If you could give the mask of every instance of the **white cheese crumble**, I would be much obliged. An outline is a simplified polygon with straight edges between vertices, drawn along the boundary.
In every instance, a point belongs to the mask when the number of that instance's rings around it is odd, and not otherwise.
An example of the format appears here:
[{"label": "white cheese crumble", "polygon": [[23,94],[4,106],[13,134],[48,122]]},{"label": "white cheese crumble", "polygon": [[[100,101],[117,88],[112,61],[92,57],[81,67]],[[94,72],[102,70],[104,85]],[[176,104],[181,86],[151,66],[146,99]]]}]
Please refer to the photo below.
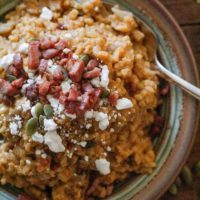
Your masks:
[{"label": "white cheese crumble", "polygon": [[47,132],[44,136],[44,142],[47,146],[48,144],[49,149],[53,152],[57,153],[65,151],[65,148],[63,144],[62,145],[62,140],[60,136],[58,135],[56,131],[51,131]]},{"label": "white cheese crumble", "polygon": [[109,120],[107,119],[105,119],[99,122],[99,126],[100,130],[105,130],[109,125]]},{"label": "white cheese crumble", "polygon": [[62,51],[66,54],[69,53],[71,50],[68,48],[66,48]]},{"label": "white cheese crumble", "polygon": [[62,91],[65,93],[69,92],[69,91],[71,87],[71,83],[72,83],[70,79],[66,81],[63,81],[61,84]]},{"label": "white cheese crumble", "polygon": [[108,115],[106,113],[100,112],[94,112],[94,116],[95,120],[99,122],[99,126],[100,130],[104,130],[109,126],[109,122]]},{"label": "white cheese crumble", "polygon": [[92,119],[93,117],[94,111],[92,110],[88,111],[86,111],[84,115],[84,118],[87,119]]},{"label": "white cheese crumble", "polygon": [[45,79],[40,75],[35,78],[35,82],[38,84],[42,84],[43,83],[47,80]]},{"label": "white cheese crumble", "polygon": [[48,8],[47,7],[43,7],[42,10],[40,17],[42,19],[48,20],[52,20],[53,16],[53,12]]},{"label": "white cheese crumble", "polygon": [[72,55],[73,59],[79,59],[79,56],[75,54]]},{"label": "white cheese crumble", "polygon": [[86,127],[85,125],[86,129],[90,129],[92,126],[92,124],[86,124]]},{"label": "white cheese crumble", "polygon": [[86,147],[87,143],[86,141],[82,141],[78,144],[82,147]]},{"label": "white cheese crumble", "polygon": [[100,78],[98,76],[97,78],[93,78],[91,81],[91,84],[96,87],[100,87]]},{"label": "white cheese crumble", "polygon": [[39,143],[43,143],[44,140],[43,135],[42,135],[37,132],[32,135],[32,140]]},{"label": "white cheese crumble", "polygon": [[107,66],[105,65],[103,65],[102,68],[101,74],[101,78],[100,85],[103,87],[108,88],[109,82],[109,71]]},{"label": "white cheese crumble", "polygon": [[30,165],[31,163],[31,161],[27,159],[26,162],[27,165]]},{"label": "white cheese crumble", "polygon": [[76,119],[76,114],[65,113],[65,116],[72,119]]},{"label": "white cheese crumble", "polygon": [[89,157],[88,156],[84,156],[84,159],[87,163],[89,161]]},{"label": "white cheese crumble", "polygon": [[66,33],[64,36],[64,38],[69,40],[73,39],[72,33]]},{"label": "white cheese crumble", "polygon": [[4,67],[2,68],[7,69],[9,66],[10,65],[13,63],[14,58],[15,54],[13,53],[9,54],[8,54],[1,59],[0,60],[0,67]]},{"label": "white cheese crumble", "polygon": [[51,65],[48,63],[47,71],[52,74],[57,74],[62,73],[64,69],[59,65],[58,65],[55,64]]},{"label": "white cheese crumble", "polygon": [[133,103],[131,102],[132,101],[126,98],[120,98],[122,99],[118,99],[117,102],[116,106],[117,110],[121,110],[131,108],[133,105]]},{"label": "white cheese crumble", "polygon": [[24,43],[20,44],[18,51],[21,53],[28,54],[29,46],[29,44],[27,43]]},{"label": "white cheese crumble", "polygon": [[47,98],[51,105],[53,109],[55,114],[60,114],[63,110],[64,112],[64,105],[60,104],[59,100],[55,98],[51,95],[47,95]]},{"label": "white cheese crumble", "polygon": [[22,121],[20,120],[22,120],[20,116],[18,115],[15,116],[15,117],[11,119],[11,121],[9,125],[10,133],[13,135],[18,135],[19,133],[19,131],[22,127]]},{"label": "white cheese crumble", "polygon": [[99,174],[106,175],[110,174],[111,170],[110,172],[110,162],[109,162],[105,159],[99,159],[95,160],[96,169],[101,173]]},{"label": "white cheese crumble", "polygon": [[55,131],[57,129],[57,125],[54,121],[53,119],[44,119],[44,130],[49,131]]},{"label": "white cheese crumble", "polygon": [[31,109],[31,104],[30,100],[25,97],[22,98],[16,101],[16,106],[18,110],[21,110],[21,108],[23,112],[25,112]]}]

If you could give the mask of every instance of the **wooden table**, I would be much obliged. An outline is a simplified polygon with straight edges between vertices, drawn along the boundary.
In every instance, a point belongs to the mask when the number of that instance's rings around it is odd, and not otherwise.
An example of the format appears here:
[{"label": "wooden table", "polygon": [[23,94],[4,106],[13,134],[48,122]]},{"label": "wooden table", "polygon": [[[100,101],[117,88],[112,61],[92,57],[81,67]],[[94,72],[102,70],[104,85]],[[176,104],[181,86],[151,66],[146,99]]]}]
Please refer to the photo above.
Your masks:
[{"label": "wooden table", "polygon": [[[182,29],[186,35],[191,45],[197,64],[200,73],[200,4],[196,4],[196,0],[160,0],[166,7],[171,13],[178,22],[182,28]],[[184,186],[184,185],[179,188],[179,191],[177,196],[172,196],[168,194],[166,194],[160,199],[163,200],[195,200],[200,199],[200,195],[198,199],[197,196],[197,189],[199,189],[199,194],[200,192],[200,178],[194,178],[194,183],[192,187]],[[200,133],[196,138],[192,151],[187,163],[191,167],[195,162],[200,161]]]}]

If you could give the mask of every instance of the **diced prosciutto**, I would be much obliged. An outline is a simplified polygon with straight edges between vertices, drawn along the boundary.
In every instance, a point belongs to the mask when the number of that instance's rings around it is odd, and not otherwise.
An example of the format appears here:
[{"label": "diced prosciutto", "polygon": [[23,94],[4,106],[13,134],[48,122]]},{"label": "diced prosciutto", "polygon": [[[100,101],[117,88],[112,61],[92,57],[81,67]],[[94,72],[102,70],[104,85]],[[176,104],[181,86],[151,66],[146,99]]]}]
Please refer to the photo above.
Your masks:
[{"label": "diced prosciutto", "polygon": [[74,65],[70,68],[69,73],[70,78],[75,82],[79,82],[81,80],[84,69],[84,62],[81,60],[77,60],[79,61],[76,61]]},{"label": "diced prosciutto", "polygon": [[59,97],[59,101],[61,104],[65,104],[66,103],[68,98],[66,97],[68,96],[62,95]]},{"label": "diced prosciutto", "polygon": [[15,67],[14,65],[10,65],[8,68],[7,72],[12,75],[16,77],[19,77],[20,73],[20,70]]},{"label": "diced prosciutto", "polygon": [[82,83],[82,88],[83,92],[87,92],[90,93],[94,92],[94,88],[93,87],[89,82],[84,82],[86,83]]},{"label": "diced prosciutto", "polygon": [[41,53],[39,49],[40,43],[39,41],[32,41],[34,42],[30,42],[29,46],[28,57],[28,66],[30,69],[34,69],[33,70],[38,68],[40,61],[40,59]]},{"label": "diced prosciutto", "polygon": [[20,54],[16,54],[14,57],[14,59],[13,63],[15,67],[19,70],[23,69],[23,62],[22,58]]},{"label": "diced prosciutto", "polygon": [[38,90],[36,85],[32,85],[28,87],[27,87],[25,92],[25,96],[32,101],[36,100],[38,97]]},{"label": "diced prosciutto", "polygon": [[40,40],[40,47],[42,50],[51,49],[49,48],[54,48],[54,43],[51,39],[47,38],[44,38]]},{"label": "diced prosciutto", "polygon": [[55,57],[59,54],[59,50],[57,49],[51,48],[53,49],[48,49],[44,51],[43,50],[42,56],[43,54],[43,58],[47,59],[51,59]]},{"label": "diced prosciutto", "polygon": [[57,81],[63,81],[64,79],[64,75],[60,73],[55,73],[57,74],[53,74],[53,79]]},{"label": "diced prosciutto", "polygon": [[17,88],[15,88],[7,81],[3,79],[0,79],[0,94],[7,95],[7,96],[11,96],[16,95],[18,91],[15,89]]},{"label": "diced prosciutto", "polygon": [[51,93],[54,97],[55,98],[59,98],[61,90],[62,90],[60,86],[51,86],[50,89],[50,95]]},{"label": "diced prosciutto", "polygon": [[21,88],[24,82],[24,78],[21,78],[14,80],[11,84],[13,87],[18,89]]},{"label": "diced prosciutto", "polygon": [[67,102],[66,105],[66,112],[71,114],[75,114],[78,106],[76,101],[69,101],[71,102]]},{"label": "diced prosciutto", "polygon": [[88,69],[89,71],[94,69],[94,68],[99,66],[99,61],[95,59],[91,59],[88,63],[86,67],[87,71]]},{"label": "diced prosciutto", "polygon": [[60,39],[55,45],[55,48],[61,51],[62,50],[64,50],[68,45],[66,41]]},{"label": "diced prosciutto", "polygon": [[48,60],[42,59],[41,58],[40,63],[38,69],[40,73],[44,73],[46,70],[48,66]]},{"label": "diced prosciutto", "polygon": [[78,97],[80,94],[77,89],[76,87],[72,87],[69,92],[68,99],[68,101],[77,101],[78,99]]},{"label": "diced prosciutto", "polygon": [[119,96],[117,92],[111,92],[108,99],[109,99],[110,104],[113,106],[115,106],[117,103],[117,99],[118,101]]},{"label": "diced prosciutto", "polygon": [[49,81],[45,81],[45,82],[39,85],[39,94],[43,96],[47,95],[49,91],[50,87],[50,85],[51,85]]},{"label": "diced prosciutto", "polygon": [[88,79],[96,78],[96,77],[100,76],[101,69],[100,71],[100,69],[96,67],[97,68],[95,68],[92,70],[85,73],[84,72],[83,78]]}]

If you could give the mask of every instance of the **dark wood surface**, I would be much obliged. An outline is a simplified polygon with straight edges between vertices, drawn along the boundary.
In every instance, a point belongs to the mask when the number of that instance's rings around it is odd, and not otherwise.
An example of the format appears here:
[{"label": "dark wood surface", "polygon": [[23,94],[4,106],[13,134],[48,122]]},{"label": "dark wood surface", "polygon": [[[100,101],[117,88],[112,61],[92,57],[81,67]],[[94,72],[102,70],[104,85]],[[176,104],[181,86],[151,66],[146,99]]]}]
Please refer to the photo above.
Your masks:
[{"label": "dark wood surface", "polygon": [[[197,64],[200,74],[200,5],[199,3],[198,5],[196,0],[160,0],[160,1],[171,13],[180,25],[185,34],[189,41],[193,51]],[[199,190],[199,194],[200,192],[200,178],[196,177],[195,176],[193,185],[191,187],[183,185],[178,189],[178,193],[175,197],[167,193],[160,199],[162,200],[196,200],[200,199],[200,195],[199,198],[197,194]],[[188,159],[187,163],[191,168],[195,162],[200,161],[200,133],[196,138],[192,151]]]}]

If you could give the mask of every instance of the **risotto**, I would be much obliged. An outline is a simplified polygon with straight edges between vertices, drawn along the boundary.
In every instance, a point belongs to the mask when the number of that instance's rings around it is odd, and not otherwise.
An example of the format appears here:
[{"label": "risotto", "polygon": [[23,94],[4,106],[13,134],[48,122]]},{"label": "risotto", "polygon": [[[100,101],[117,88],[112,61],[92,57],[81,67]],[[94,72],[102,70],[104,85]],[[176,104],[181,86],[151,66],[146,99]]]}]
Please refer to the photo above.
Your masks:
[{"label": "risotto", "polygon": [[131,13],[120,10],[116,5],[110,9],[104,6],[100,0],[80,1],[81,3],[70,0],[24,0],[16,9],[5,16],[5,22],[0,23],[0,132],[2,136],[0,151],[0,176],[1,184],[9,184],[22,189],[34,199],[44,200],[48,199],[57,200],[85,200],[105,197],[111,195],[114,183],[125,180],[132,173],[142,174],[151,172],[155,166],[155,156],[150,135],[150,129],[156,118],[156,108],[158,104],[158,87],[159,81],[148,57],[148,53],[144,43],[145,35]]}]

